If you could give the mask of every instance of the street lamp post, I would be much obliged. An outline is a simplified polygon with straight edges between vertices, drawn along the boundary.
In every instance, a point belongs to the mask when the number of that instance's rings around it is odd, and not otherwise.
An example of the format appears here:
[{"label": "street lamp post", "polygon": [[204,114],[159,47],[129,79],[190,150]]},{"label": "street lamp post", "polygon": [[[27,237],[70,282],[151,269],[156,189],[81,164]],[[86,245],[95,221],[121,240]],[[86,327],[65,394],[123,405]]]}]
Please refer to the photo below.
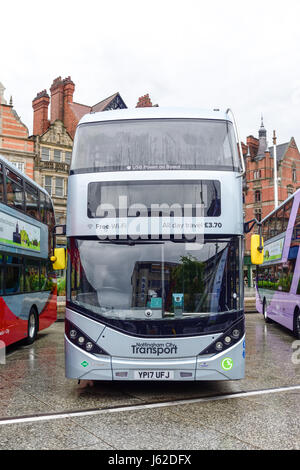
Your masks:
[{"label": "street lamp post", "polygon": [[273,146],[274,144],[273,150],[274,170],[274,198],[275,210],[278,206],[278,188],[277,169],[277,154],[276,143],[277,139],[276,134],[274,129],[273,134]]}]

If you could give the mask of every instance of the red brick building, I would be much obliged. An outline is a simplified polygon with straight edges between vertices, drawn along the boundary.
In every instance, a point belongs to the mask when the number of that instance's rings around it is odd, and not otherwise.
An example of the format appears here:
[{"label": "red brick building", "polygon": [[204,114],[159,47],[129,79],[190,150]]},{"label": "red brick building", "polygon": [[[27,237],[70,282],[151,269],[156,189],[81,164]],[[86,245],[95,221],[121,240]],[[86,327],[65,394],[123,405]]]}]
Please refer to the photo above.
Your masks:
[{"label": "red brick building", "polygon": [[0,82],[0,153],[7,159],[24,172],[32,179],[34,175],[34,140],[29,138],[29,132],[27,127],[21,120],[14,108],[12,102],[12,97],[8,105],[4,95],[5,88]]},{"label": "red brick building", "polygon": [[[78,103],[73,100],[75,85],[70,76],[64,79],[58,76],[53,82],[50,88],[50,97],[46,89],[37,94],[32,103],[33,111],[33,139],[35,143],[34,178],[38,183],[48,191],[52,198],[56,215],[57,224],[64,224],[66,220],[67,182],[71,160],[73,141],[77,124],[82,117],[87,113],[117,109],[128,108],[118,92],[92,106]],[[58,239],[58,242],[64,244],[64,239]]]},{"label": "red brick building", "polygon": [[[268,147],[267,133],[262,120],[258,138],[251,135],[247,137],[247,145],[243,144],[242,145],[246,169],[246,175],[244,183],[244,202],[245,222],[254,218],[261,220],[266,216],[275,208],[274,197],[274,162],[273,158],[274,146]],[[289,141],[276,146],[278,187],[278,204],[280,204],[291,194],[300,187],[300,154],[293,136]],[[250,284],[252,284],[252,268],[250,262],[250,243],[251,233],[246,235],[245,248],[245,264],[247,267],[247,276]]]},{"label": "red brick building", "polygon": [[[107,98],[91,106],[74,102],[73,97],[75,89],[75,85],[70,76],[64,79],[60,77],[54,79],[50,89],[50,98],[46,90],[37,94],[32,103],[34,112],[33,127],[33,135],[40,135],[44,134],[51,124],[58,120],[62,122],[71,138],[74,138],[76,127],[80,119],[87,113],[126,108],[128,108],[118,92]],[[50,103],[50,119],[48,119],[48,109]]]}]

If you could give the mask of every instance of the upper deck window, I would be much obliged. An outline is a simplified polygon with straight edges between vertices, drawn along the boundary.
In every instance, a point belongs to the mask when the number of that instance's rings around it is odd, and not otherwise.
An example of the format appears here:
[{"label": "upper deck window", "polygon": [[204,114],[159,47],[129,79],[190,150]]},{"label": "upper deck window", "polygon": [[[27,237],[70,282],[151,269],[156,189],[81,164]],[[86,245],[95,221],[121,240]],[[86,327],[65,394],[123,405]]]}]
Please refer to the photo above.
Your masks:
[{"label": "upper deck window", "polygon": [[240,166],[238,153],[232,123],[222,120],[184,119],[145,119],[141,120],[130,120],[83,124],[77,129],[71,167],[71,173],[81,173],[98,171],[143,170],[201,169],[239,171]]},{"label": "upper deck window", "polygon": [[0,164],[0,202],[3,202],[4,198],[4,184],[3,171],[2,164]]}]

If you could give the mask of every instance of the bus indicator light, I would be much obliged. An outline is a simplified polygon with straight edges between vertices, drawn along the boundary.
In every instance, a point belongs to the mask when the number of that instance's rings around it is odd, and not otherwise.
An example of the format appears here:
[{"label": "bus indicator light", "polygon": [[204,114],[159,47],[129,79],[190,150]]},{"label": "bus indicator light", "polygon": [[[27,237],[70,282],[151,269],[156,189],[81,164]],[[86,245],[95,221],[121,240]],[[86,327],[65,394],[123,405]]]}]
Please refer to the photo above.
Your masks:
[{"label": "bus indicator light", "polygon": [[77,331],[73,329],[71,330],[70,331],[70,338],[75,339],[77,336]]}]

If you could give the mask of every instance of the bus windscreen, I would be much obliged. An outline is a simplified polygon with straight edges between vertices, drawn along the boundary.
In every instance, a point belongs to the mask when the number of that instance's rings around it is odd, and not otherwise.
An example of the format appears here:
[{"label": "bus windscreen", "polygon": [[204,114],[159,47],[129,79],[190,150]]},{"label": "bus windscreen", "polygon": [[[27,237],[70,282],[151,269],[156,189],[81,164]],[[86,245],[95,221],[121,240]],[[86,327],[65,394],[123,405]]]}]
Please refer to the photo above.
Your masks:
[{"label": "bus windscreen", "polygon": [[142,120],[132,120],[101,122],[80,125],[76,131],[71,168],[71,174],[99,171],[107,171],[158,170],[191,170],[198,169],[226,171],[240,171],[239,158],[232,124],[226,121],[218,120],[190,119],[144,119]]}]

